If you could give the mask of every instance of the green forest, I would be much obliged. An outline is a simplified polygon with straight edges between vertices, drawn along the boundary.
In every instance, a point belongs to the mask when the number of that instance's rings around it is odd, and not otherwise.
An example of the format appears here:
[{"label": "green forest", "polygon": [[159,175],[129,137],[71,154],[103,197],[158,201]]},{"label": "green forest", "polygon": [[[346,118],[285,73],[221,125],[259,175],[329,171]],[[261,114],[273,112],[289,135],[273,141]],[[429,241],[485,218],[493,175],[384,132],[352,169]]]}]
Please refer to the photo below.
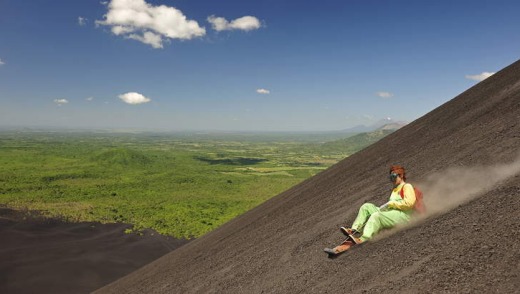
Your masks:
[{"label": "green forest", "polygon": [[151,228],[162,234],[182,238],[196,238],[336,163],[342,159],[385,136],[389,132],[346,138],[346,134],[313,135],[309,134],[194,134],[138,133],[1,131],[0,139],[0,205],[22,210],[35,210],[49,217],[58,217],[72,222],[89,221],[130,223],[134,226],[133,231]]}]

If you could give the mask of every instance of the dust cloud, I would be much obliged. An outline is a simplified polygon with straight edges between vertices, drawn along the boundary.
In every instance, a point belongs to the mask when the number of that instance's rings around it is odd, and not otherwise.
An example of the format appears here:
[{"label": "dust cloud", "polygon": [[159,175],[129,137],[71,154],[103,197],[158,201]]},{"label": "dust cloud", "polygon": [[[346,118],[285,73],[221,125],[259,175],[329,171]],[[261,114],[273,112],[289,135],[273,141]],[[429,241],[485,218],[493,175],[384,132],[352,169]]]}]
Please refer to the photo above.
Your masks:
[{"label": "dust cloud", "polygon": [[427,177],[425,181],[416,184],[424,194],[424,200],[427,210],[425,217],[432,215],[444,213],[464,203],[471,201],[486,192],[496,188],[497,184],[519,173],[520,173],[520,156],[510,163],[491,166],[457,167],[450,168],[436,173]]},{"label": "dust cloud", "polygon": [[452,167],[428,176],[425,180],[415,183],[419,189],[423,192],[423,199],[426,209],[426,213],[413,217],[409,223],[403,225],[399,225],[395,228],[387,231],[383,231],[371,241],[375,241],[380,240],[396,233],[404,229],[418,225],[431,216],[443,214],[462,204],[466,203],[497,187],[500,182],[504,181],[520,172],[520,154],[515,160],[509,163],[486,166],[485,165],[469,167]]}]

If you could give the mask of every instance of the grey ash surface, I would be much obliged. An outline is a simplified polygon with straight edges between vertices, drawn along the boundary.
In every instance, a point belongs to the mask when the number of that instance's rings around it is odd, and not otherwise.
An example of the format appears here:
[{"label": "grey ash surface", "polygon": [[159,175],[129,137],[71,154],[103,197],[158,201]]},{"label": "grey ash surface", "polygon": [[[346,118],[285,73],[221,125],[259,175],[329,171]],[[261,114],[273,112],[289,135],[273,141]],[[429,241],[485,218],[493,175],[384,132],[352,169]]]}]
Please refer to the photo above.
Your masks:
[{"label": "grey ash surface", "polygon": [[443,214],[432,216],[418,225],[398,232],[377,242],[367,243],[334,259],[328,259],[321,249],[338,243],[342,238],[338,227],[352,221],[363,202],[383,203],[387,198],[390,187],[386,177],[389,165],[399,163],[407,168],[410,181],[419,182],[450,167],[487,166],[515,161],[520,150],[520,62],[516,62],[419,119],[321,173],[277,196],[219,228],[101,289],[96,293],[398,293],[520,293],[520,176],[513,176],[474,199]]}]

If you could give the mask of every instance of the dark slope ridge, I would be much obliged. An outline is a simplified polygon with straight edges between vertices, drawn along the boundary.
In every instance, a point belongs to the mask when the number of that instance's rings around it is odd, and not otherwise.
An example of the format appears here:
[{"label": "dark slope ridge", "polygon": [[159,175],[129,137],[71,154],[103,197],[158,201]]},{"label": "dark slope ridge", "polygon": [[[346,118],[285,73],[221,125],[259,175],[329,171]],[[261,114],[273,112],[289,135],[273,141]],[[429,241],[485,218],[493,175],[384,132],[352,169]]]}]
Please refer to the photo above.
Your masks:
[{"label": "dark slope ridge", "polygon": [[439,292],[480,293],[487,291],[502,293],[512,293],[520,289],[520,227],[518,213],[520,206],[520,178],[518,174],[508,178],[471,201],[460,205],[445,213],[431,216],[420,224],[400,231],[384,239],[363,245],[334,259],[328,259],[321,249],[336,243],[342,239],[337,227],[352,222],[361,203],[368,201],[380,204],[387,199],[390,187],[386,177],[389,165],[397,163],[407,166],[409,181],[418,183],[451,167],[485,166],[515,161],[520,148],[520,62],[518,61],[417,120],[319,174],[307,180],[237,218],[129,275],[99,290],[99,293],[272,293],[322,293],[378,293],[424,293]]}]

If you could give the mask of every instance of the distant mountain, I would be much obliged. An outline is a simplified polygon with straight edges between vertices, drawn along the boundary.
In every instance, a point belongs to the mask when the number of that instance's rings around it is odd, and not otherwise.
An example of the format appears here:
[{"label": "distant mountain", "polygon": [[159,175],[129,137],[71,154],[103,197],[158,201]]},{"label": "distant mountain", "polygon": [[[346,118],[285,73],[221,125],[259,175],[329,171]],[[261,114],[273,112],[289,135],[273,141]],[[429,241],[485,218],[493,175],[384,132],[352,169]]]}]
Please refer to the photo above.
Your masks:
[{"label": "distant mountain", "polygon": [[393,123],[386,124],[376,129],[376,131],[379,130],[397,130],[406,125],[408,124],[405,122],[395,122]]},{"label": "distant mountain", "polygon": [[326,149],[341,150],[350,155],[357,152],[374,143],[378,141],[396,130],[391,128],[385,129],[386,125],[379,129],[371,132],[365,132],[346,138],[325,143],[321,146]]},{"label": "distant mountain", "polygon": [[396,121],[391,118],[384,118],[371,125],[367,126],[368,125],[360,125],[345,129],[344,129],[340,132],[349,133],[362,133],[374,131],[380,129],[389,129],[396,130],[407,124],[407,122],[401,121]]},{"label": "distant mountain", "polygon": [[374,129],[370,127],[365,125],[358,125],[353,127],[341,130],[340,132],[345,133],[361,133],[368,132]]}]

